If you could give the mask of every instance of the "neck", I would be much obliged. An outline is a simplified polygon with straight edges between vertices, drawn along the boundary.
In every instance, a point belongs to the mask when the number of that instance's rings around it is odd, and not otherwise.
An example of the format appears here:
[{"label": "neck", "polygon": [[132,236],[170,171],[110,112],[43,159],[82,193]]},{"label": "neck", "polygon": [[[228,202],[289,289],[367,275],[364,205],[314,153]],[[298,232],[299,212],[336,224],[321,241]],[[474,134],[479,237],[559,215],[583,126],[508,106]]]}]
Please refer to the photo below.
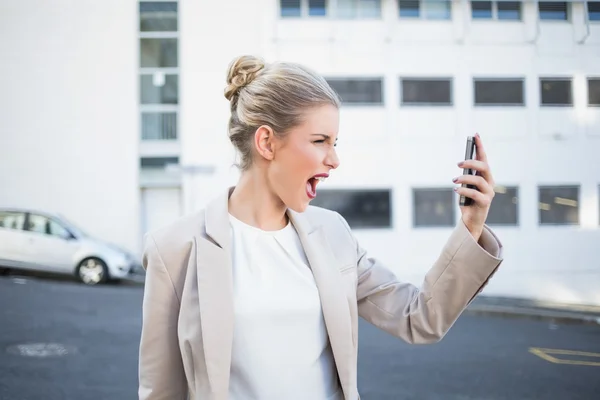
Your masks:
[{"label": "neck", "polygon": [[286,212],[287,208],[283,202],[272,192],[264,175],[258,171],[252,169],[243,172],[238,182],[229,199],[229,213],[239,220],[247,224],[263,230],[279,230],[286,226],[287,222]]}]

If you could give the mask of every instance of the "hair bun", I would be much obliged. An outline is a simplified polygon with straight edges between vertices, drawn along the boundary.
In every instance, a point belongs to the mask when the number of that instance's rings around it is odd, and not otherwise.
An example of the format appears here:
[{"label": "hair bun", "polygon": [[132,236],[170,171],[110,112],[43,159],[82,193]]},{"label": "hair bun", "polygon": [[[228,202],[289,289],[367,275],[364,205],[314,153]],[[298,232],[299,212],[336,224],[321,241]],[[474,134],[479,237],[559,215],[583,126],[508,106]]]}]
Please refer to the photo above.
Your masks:
[{"label": "hair bun", "polygon": [[230,101],[238,94],[239,90],[252,82],[260,71],[265,67],[265,62],[261,58],[249,55],[244,55],[239,57],[238,57],[232,61],[229,67],[227,75],[227,86],[224,92],[225,97]]}]

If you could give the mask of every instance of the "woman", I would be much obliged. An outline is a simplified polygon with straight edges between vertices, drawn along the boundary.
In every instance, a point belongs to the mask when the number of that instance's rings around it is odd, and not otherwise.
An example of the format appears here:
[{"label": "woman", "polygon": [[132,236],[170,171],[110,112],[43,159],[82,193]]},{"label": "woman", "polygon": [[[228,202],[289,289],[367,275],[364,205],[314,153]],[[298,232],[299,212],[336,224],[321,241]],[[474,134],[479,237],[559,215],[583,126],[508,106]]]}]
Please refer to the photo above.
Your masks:
[{"label": "woman", "polygon": [[476,139],[477,159],[459,165],[478,170],[478,176],[461,176],[453,182],[475,184],[480,191],[459,187],[458,192],[474,199],[476,205],[461,208],[462,217],[420,287],[398,281],[392,272],[361,248],[344,219],[336,212],[309,206],[319,182],[340,165],[335,149],[339,119],[339,99],[323,78],[300,65],[285,63],[266,65],[258,58],[242,55],[230,65],[225,96],[232,103],[228,135],[240,154],[242,174],[237,185],[225,191],[202,211],[145,236],[144,267],[147,271],[143,307],[143,324],[140,348],[139,399],[200,399],[319,400],[358,399],[357,374],[358,316],[410,343],[432,343],[440,340],[501,263],[501,244],[484,224],[494,192],[492,178],[480,137]]}]

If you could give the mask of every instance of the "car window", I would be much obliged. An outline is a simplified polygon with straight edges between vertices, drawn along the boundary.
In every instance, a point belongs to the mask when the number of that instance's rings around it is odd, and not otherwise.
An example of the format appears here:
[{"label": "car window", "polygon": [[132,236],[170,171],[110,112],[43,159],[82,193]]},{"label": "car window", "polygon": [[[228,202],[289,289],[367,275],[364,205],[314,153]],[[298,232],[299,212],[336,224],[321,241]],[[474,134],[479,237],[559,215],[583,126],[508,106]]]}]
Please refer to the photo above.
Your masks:
[{"label": "car window", "polygon": [[34,232],[62,238],[68,237],[69,233],[67,229],[57,222],[47,217],[39,215],[34,214],[30,214],[29,219],[28,230]]},{"label": "car window", "polygon": [[24,223],[25,219],[25,214],[20,212],[0,211],[0,228],[3,228],[17,230],[23,230]]}]

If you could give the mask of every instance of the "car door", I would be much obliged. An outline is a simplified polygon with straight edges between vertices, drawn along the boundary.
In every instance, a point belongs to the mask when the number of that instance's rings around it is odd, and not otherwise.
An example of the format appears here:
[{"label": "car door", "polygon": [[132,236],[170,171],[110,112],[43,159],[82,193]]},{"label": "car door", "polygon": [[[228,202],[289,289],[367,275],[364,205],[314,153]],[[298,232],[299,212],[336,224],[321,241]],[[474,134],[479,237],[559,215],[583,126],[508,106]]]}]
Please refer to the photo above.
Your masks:
[{"label": "car door", "polygon": [[27,244],[27,233],[23,231],[26,214],[23,212],[7,210],[0,210],[0,265],[19,267],[26,267],[25,263],[27,258],[26,252]]},{"label": "car door", "polygon": [[79,247],[79,243],[71,234],[68,229],[59,222],[53,218],[48,216],[34,213],[30,213],[27,218],[26,229],[28,236],[28,247],[29,261],[37,265],[39,269],[60,272],[72,272],[74,267],[74,256]]}]

